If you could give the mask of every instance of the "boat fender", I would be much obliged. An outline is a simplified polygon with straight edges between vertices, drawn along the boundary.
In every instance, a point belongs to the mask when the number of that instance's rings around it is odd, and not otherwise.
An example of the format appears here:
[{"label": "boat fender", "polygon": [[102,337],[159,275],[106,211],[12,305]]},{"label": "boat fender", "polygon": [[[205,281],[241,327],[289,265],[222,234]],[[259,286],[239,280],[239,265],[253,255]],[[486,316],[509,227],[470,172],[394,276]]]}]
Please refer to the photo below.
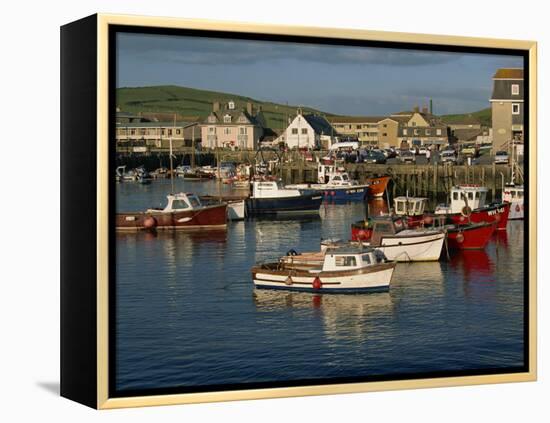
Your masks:
[{"label": "boat fender", "polygon": [[289,286],[293,284],[293,281],[291,276],[290,275],[286,278],[285,283],[285,285]]},{"label": "boat fender", "polygon": [[319,277],[318,276],[313,280],[312,285],[313,289],[317,290],[322,288],[322,283]]},{"label": "boat fender", "polygon": [[462,215],[465,216],[469,216],[471,215],[472,209],[468,206],[464,206],[461,211]]},{"label": "boat fender", "polygon": [[154,216],[149,216],[147,217],[146,217],[143,223],[143,227],[146,229],[154,229],[157,225],[157,221]]},{"label": "boat fender", "polygon": [[285,254],[288,256],[295,256],[299,255],[297,251],[293,249],[291,249]]},{"label": "boat fender", "polygon": [[464,235],[462,233],[458,233],[456,237],[456,241],[459,243],[462,243],[464,240]]},{"label": "boat fender", "polygon": [[521,210],[520,205],[516,205],[516,211],[519,212]]},{"label": "boat fender", "polygon": [[433,222],[433,218],[430,216],[425,216],[423,220],[424,224],[429,225]]}]

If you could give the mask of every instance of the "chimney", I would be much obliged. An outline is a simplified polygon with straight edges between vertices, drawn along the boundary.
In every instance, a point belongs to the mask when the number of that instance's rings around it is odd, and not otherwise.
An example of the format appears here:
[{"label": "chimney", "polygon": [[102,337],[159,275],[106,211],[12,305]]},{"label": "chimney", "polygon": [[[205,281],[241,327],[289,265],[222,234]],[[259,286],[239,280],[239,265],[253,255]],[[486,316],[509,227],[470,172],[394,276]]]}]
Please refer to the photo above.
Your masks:
[{"label": "chimney", "polygon": [[424,114],[428,114],[428,108],[425,104],[422,109],[422,113]]},{"label": "chimney", "polygon": [[417,105],[415,105],[413,109],[413,112],[418,113],[419,111],[419,106]]},{"label": "chimney", "polygon": [[220,109],[220,104],[217,100],[216,102],[213,102],[213,112],[218,112]]},{"label": "chimney", "polygon": [[250,102],[247,102],[247,104],[246,109],[249,115],[252,115],[253,113],[253,106],[252,102],[248,101]]}]

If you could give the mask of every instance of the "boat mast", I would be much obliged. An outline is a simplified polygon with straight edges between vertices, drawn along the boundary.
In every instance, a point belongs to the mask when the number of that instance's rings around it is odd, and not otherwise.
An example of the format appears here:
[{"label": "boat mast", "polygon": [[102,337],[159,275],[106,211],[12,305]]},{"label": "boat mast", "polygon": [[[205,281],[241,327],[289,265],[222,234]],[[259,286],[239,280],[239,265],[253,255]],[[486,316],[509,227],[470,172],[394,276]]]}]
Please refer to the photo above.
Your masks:
[{"label": "boat mast", "polygon": [[173,134],[175,130],[176,122],[176,114],[174,114],[174,120],[173,129],[169,140],[170,150],[169,157],[170,155],[170,171],[171,189],[171,193],[174,194],[175,192],[174,185],[173,172],[174,174],[173,167]]}]

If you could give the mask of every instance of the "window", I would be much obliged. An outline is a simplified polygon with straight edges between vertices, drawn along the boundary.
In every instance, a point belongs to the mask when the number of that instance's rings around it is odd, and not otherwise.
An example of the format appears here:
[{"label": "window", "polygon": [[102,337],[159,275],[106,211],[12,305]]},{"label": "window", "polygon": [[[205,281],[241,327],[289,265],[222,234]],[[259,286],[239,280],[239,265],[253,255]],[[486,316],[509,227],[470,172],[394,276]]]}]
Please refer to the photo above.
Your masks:
[{"label": "window", "polygon": [[407,135],[407,129],[403,129],[403,135]]},{"label": "window", "polygon": [[195,207],[200,207],[200,202],[197,197],[193,196],[188,196],[189,202],[191,203],[192,207],[197,208]]},{"label": "window", "polygon": [[224,123],[230,123],[231,121],[231,115],[225,114],[227,115],[224,115],[223,119]]},{"label": "window", "polygon": [[171,136],[172,134],[172,129],[168,129],[168,135]]},{"label": "window", "polygon": [[414,129],[414,135],[419,135],[419,130],[418,129]]},{"label": "window", "polygon": [[172,204],[172,208],[175,209],[179,210],[188,208],[189,207],[187,203],[183,200],[173,200]]},{"label": "window", "polygon": [[453,195],[453,200],[458,200],[458,192],[454,192]]},{"label": "window", "polygon": [[385,138],[388,134],[387,133],[383,133],[383,135]]},{"label": "window", "polygon": [[511,87],[511,91],[512,95],[519,95],[519,84],[512,84]]},{"label": "window", "polygon": [[302,135],[307,135],[307,128],[302,128],[301,131]]},{"label": "window", "polygon": [[337,256],[335,259],[335,265],[338,266],[347,267],[356,266],[356,258],[353,256]]},{"label": "window", "polygon": [[231,134],[231,128],[227,127],[225,128],[224,129],[224,134],[228,135]]},{"label": "window", "polygon": [[[209,126],[208,131],[211,134],[215,134],[216,130],[216,128],[214,127],[210,127]],[[164,135],[164,132],[163,133]]]},{"label": "window", "polygon": [[416,126],[416,122],[413,121],[411,124],[411,126]]},{"label": "window", "polygon": [[383,124],[383,127],[386,128],[387,128],[387,124]]},{"label": "window", "polygon": [[364,262],[362,263],[371,264],[370,256],[367,254],[366,254],[362,256],[362,260]]},{"label": "window", "polygon": [[239,128],[239,132],[242,136],[243,135],[247,134],[247,129],[246,127],[243,127]]},{"label": "window", "polygon": [[298,129],[296,128],[292,128],[292,133],[293,135],[297,135],[298,133]]},{"label": "window", "polygon": [[512,104],[512,114],[517,115],[521,114],[520,113],[520,105],[516,103]]},{"label": "window", "polygon": [[473,194],[472,192],[468,192],[468,198],[469,200],[473,200],[474,198]]},{"label": "window", "polygon": [[478,200],[480,197],[480,193],[478,190],[475,194],[475,198]]},{"label": "window", "polygon": [[427,136],[431,135],[431,130],[430,129],[426,129],[426,134]]},{"label": "window", "polygon": [[176,131],[177,132],[175,133],[179,135],[181,132],[180,128],[179,130],[178,128]]},{"label": "window", "polygon": [[442,133],[442,130],[441,129],[437,129],[436,132],[436,133],[439,137]]}]

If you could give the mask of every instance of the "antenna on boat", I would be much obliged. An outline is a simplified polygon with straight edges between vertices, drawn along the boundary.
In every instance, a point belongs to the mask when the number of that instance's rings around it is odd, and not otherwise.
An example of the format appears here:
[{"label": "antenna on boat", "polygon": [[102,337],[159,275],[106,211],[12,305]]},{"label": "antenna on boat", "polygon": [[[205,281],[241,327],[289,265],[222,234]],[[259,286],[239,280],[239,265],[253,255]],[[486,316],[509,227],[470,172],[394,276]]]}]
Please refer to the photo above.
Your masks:
[{"label": "antenna on boat", "polygon": [[174,117],[173,130],[170,137],[169,141],[170,147],[170,169],[171,189],[171,193],[174,194],[175,192],[173,174],[174,173],[173,168],[173,134],[175,130],[176,122],[176,115],[174,112]]}]

